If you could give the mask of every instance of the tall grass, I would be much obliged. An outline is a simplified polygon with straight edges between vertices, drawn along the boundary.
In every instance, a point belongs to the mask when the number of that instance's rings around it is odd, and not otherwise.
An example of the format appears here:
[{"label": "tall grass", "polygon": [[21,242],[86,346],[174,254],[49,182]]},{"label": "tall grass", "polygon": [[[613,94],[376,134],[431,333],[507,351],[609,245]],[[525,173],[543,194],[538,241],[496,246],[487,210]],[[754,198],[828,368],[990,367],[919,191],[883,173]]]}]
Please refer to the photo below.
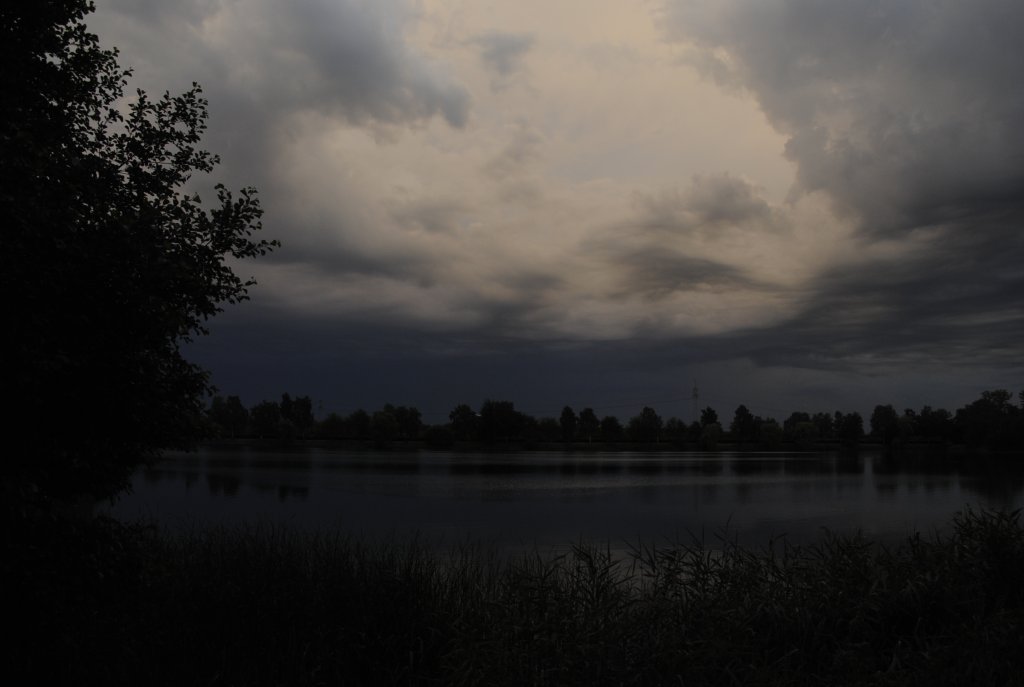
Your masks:
[{"label": "tall grass", "polygon": [[442,553],[415,539],[369,543],[330,533],[309,534],[270,526],[198,530],[183,535],[101,521],[72,533],[73,548],[25,558],[34,575],[19,566],[5,567],[6,591],[17,610],[7,618],[21,629],[6,665],[12,674],[27,673],[33,682],[61,684],[206,685],[460,684],[525,685],[821,685],[997,685],[1024,684],[1024,532],[1017,513],[965,511],[956,516],[948,536],[915,537],[888,548],[857,537],[825,536],[814,546],[794,547],[781,542],[753,551],[724,539],[711,548],[699,542],[637,547],[624,554],[584,543],[557,557],[531,553],[506,558],[485,547],[468,545]]}]

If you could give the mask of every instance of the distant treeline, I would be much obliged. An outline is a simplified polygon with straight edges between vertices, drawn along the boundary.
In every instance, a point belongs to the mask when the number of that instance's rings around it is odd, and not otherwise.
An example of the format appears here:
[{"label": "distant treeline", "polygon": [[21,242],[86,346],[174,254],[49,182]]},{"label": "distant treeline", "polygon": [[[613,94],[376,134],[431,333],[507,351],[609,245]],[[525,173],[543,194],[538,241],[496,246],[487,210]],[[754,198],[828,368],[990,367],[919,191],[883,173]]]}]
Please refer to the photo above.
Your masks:
[{"label": "distant treeline", "polygon": [[569,444],[666,444],[713,450],[723,443],[770,450],[784,445],[810,446],[824,443],[851,446],[866,442],[901,447],[917,444],[962,445],[1002,450],[1024,448],[1024,390],[1018,394],[1017,403],[1009,390],[984,391],[978,399],[954,412],[925,406],[919,412],[909,408],[899,411],[891,405],[876,405],[866,425],[860,413],[794,411],[783,422],[753,414],[744,404],[737,407],[727,425],[714,408],[708,406],[700,412],[700,420],[688,424],[675,416],[664,420],[652,407],[645,407],[623,425],[617,417],[609,415],[599,418],[591,407],[576,411],[565,405],[559,417],[534,417],[515,409],[512,401],[485,400],[477,410],[460,403],[449,414],[449,423],[426,425],[418,408],[388,404],[372,413],[361,409],[344,416],[333,412],[317,420],[311,397],[283,394],[280,401],[263,401],[247,409],[237,396],[214,396],[205,416],[213,435],[224,438],[323,439],[370,441],[381,444],[397,441],[419,441],[435,447],[449,447],[458,443],[535,445],[556,443]]}]

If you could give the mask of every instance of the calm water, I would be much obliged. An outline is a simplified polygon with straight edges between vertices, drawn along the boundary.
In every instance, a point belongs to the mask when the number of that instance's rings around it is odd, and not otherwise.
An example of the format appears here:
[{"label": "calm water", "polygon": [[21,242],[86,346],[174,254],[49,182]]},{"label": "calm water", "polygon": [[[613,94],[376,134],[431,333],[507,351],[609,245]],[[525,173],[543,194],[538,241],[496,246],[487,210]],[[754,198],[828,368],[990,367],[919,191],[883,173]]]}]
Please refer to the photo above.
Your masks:
[{"label": "calm water", "polygon": [[477,539],[508,546],[561,546],[582,539],[622,544],[704,536],[709,543],[724,531],[751,545],[767,544],[770,537],[784,535],[796,543],[812,540],[825,528],[840,532],[860,531],[890,542],[917,531],[927,534],[944,525],[963,506],[1013,508],[1024,506],[1024,472],[1003,470],[972,473],[946,469],[898,467],[880,455],[862,454],[850,457],[821,453],[532,453],[486,454],[429,452],[389,453],[342,451],[313,447],[289,449],[207,449],[191,454],[173,454],[135,477],[133,492],[113,506],[113,513],[122,518],[151,517],[169,527],[266,521],[312,528],[335,527],[365,537],[419,534],[442,544]]}]

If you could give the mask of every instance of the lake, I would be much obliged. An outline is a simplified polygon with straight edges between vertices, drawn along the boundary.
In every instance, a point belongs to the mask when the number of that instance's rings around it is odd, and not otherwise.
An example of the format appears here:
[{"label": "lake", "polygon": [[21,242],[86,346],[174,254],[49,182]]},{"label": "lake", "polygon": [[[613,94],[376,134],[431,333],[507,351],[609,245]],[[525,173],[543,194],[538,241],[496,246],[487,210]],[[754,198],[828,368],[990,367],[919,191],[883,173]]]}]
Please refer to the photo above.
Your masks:
[{"label": "lake", "polygon": [[1018,470],[965,471],[941,466],[940,460],[917,461],[914,469],[874,452],[847,456],[835,453],[559,452],[482,453],[418,451],[396,452],[358,451],[298,445],[285,448],[250,447],[206,448],[194,453],[173,453],[135,476],[132,492],[112,506],[111,513],[123,519],[151,518],[171,529],[210,524],[279,523],[311,529],[334,528],[366,538],[419,535],[429,542],[447,546],[469,540],[489,542],[503,548],[562,547],[581,540],[607,542],[612,546],[702,538],[711,546],[722,534],[753,546],[767,545],[769,538],[783,536],[795,543],[812,542],[824,529],[844,533],[860,531],[875,539],[894,542],[918,530],[926,535],[947,525],[954,513],[965,507],[1015,509],[1024,505],[1024,473]]}]

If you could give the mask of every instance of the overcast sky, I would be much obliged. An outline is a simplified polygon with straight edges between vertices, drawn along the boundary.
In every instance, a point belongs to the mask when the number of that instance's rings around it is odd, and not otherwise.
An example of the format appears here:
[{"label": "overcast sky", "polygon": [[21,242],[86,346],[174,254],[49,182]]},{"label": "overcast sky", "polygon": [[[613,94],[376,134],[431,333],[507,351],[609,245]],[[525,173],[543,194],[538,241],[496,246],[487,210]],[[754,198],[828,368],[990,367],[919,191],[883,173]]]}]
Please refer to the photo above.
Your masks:
[{"label": "overcast sky", "polygon": [[1020,0],[816,0],[409,0],[100,0],[89,27],[136,72],[130,88],[179,92],[198,80],[210,101],[209,147],[223,162],[206,184],[256,185],[266,211],[264,235],[284,245],[268,259],[238,265],[240,275],[258,279],[250,302],[227,310],[188,354],[209,368],[221,391],[252,403],[287,391],[321,400],[323,412],[378,407],[385,402],[419,405],[427,421],[442,422],[454,404],[501,397],[536,415],[556,415],[565,403],[627,418],[645,405],[690,420],[692,386],[727,419],[740,401],[757,414],[783,418],[793,410],[868,410],[877,403],[958,407],[988,388],[1024,388],[1024,12]]}]

